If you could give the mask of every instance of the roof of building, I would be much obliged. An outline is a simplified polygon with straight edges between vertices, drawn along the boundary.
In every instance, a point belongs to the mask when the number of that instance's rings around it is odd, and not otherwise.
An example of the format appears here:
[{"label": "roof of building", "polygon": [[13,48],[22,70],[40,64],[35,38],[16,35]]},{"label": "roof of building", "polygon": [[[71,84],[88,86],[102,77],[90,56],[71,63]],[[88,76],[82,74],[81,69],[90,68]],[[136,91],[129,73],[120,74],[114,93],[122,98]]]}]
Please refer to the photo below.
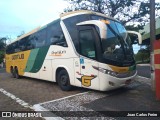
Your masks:
[{"label": "roof of building", "polygon": [[[139,31],[142,35],[142,40],[146,40],[150,38],[150,23],[148,23],[145,27],[144,25],[144,29]],[[160,17],[156,18],[156,25],[155,23],[156,29],[156,35],[160,35]]]}]

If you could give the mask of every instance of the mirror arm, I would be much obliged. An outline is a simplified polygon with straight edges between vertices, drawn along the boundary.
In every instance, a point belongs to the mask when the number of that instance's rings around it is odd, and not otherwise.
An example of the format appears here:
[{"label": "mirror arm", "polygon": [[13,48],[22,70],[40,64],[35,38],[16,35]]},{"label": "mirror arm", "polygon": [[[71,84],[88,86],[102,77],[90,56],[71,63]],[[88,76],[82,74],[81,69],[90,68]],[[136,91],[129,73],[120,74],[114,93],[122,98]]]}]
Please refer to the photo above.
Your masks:
[{"label": "mirror arm", "polygon": [[98,27],[100,31],[100,35],[101,39],[106,39],[107,28],[106,24],[101,21],[97,20],[91,20],[82,22],[76,24],[77,26],[86,25],[94,25]]},{"label": "mirror arm", "polygon": [[134,34],[136,34],[138,36],[138,40],[139,44],[142,44],[142,35],[140,33],[133,31],[127,31],[127,33]]}]

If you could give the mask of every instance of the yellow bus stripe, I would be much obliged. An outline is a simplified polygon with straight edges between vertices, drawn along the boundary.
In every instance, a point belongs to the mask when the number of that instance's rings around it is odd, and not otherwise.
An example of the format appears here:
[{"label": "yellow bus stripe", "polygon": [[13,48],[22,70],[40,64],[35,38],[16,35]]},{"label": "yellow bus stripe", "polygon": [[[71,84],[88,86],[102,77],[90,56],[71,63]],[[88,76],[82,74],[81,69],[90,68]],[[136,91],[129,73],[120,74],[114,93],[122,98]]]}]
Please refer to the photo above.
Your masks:
[{"label": "yellow bus stripe", "polygon": [[119,67],[111,65],[108,66],[111,67],[112,70],[119,73],[124,73],[129,71],[129,67]]}]

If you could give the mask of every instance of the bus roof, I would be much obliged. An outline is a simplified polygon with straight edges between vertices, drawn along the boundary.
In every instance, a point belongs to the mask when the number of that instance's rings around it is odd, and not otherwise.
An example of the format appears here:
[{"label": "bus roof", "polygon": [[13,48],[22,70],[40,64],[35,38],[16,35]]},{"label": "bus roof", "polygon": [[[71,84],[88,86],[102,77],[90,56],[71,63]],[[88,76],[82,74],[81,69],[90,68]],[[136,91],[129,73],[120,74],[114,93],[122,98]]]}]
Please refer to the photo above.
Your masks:
[{"label": "bus roof", "polygon": [[7,45],[7,46],[17,41],[18,41],[23,38],[34,33],[40,29],[40,26],[36,28],[25,34],[24,34],[16,39],[14,41]]},{"label": "bus roof", "polygon": [[118,22],[119,22],[119,21],[113,18],[101,13],[87,10],[77,10],[79,11],[74,11],[60,14],[60,17],[62,20],[73,16],[84,14],[91,14],[100,16],[108,18],[112,20],[114,20]]},{"label": "bus roof", "polygon": [[[64,19],[74,16],[84,14],[92,14],[104,17],[114,20],[118,22],[119,22],[119,21],[111,17],[105,15],[101,13],[91,11],[87,10],[77,10],[79,11],[74,11],[61,14],[60,15],[60,19],[64,20],[62,19]],[[15,42],[20,40],[21,39],[34,33],[44,28],[48,25],[58,20],[59,20],[59,19],[57,19],[53,21],[44,25],[38,27],[23,35],[19,37],[15,40],[9,44],[9,45]]]},{"label": "bus roof", "polygon": [[26,37],[34,33],[47,27],[47,25],[51,24],[59,20],[60,19],[55,19],[57,20],[53,20],[53,21],[48,23],[41,26],[39,26],[36,28],[25,34],[24,34],[16,39],[12,42],[9,44],[7,45],[9,45],[20,40],[21,39]]}]

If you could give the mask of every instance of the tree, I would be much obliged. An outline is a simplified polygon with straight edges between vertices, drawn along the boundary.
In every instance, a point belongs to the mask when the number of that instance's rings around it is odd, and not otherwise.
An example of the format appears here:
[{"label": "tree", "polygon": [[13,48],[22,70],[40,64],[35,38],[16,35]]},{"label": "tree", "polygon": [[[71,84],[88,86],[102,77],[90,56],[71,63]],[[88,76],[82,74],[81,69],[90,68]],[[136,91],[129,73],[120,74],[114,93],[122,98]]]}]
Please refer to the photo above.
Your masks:
[{"label": "tree", "polygon": [[141,48],[135,56],[136,61],[139,63],[149,63],[150,61],[150,48],[148,46],[145,48]]},{"label": "tree", "polygon": [[4,62],[3,61],[5,50],[6,46],[6,42],[7,38],[6,37],[2,37],[1,39],[0,37],[0,63]]},{"label": "tree", "polygon": [[[119,20],[125,25],[127,29],[134,30],[144,29],[143,28],[143,26],[148,22],[149,22],[149,14],[150,9],[149,4],[150,6],[149,0],[64,0],[67,1],[71,4],[71,6],[65,9],[64,12],[80,10],[90,10],[106,14],[107,15],[115,18]],[[160,8],[160,3],[156,3],[156,11],[158,11]],[[156,16],[160,16],[160,13],[156,12]],[[136,26],[134,25],[135,21],[138,25]]]},{"label": "tree", "polygon": [[0,38],[0,50],[4,50],[6,46],[6,42],[7,38],[3,37],[4,38]]},{"label": "tree", "polygon": [[18,36],[17,34],[17,38],[25,34],[25,31],[21,31],[21,32]]}]

